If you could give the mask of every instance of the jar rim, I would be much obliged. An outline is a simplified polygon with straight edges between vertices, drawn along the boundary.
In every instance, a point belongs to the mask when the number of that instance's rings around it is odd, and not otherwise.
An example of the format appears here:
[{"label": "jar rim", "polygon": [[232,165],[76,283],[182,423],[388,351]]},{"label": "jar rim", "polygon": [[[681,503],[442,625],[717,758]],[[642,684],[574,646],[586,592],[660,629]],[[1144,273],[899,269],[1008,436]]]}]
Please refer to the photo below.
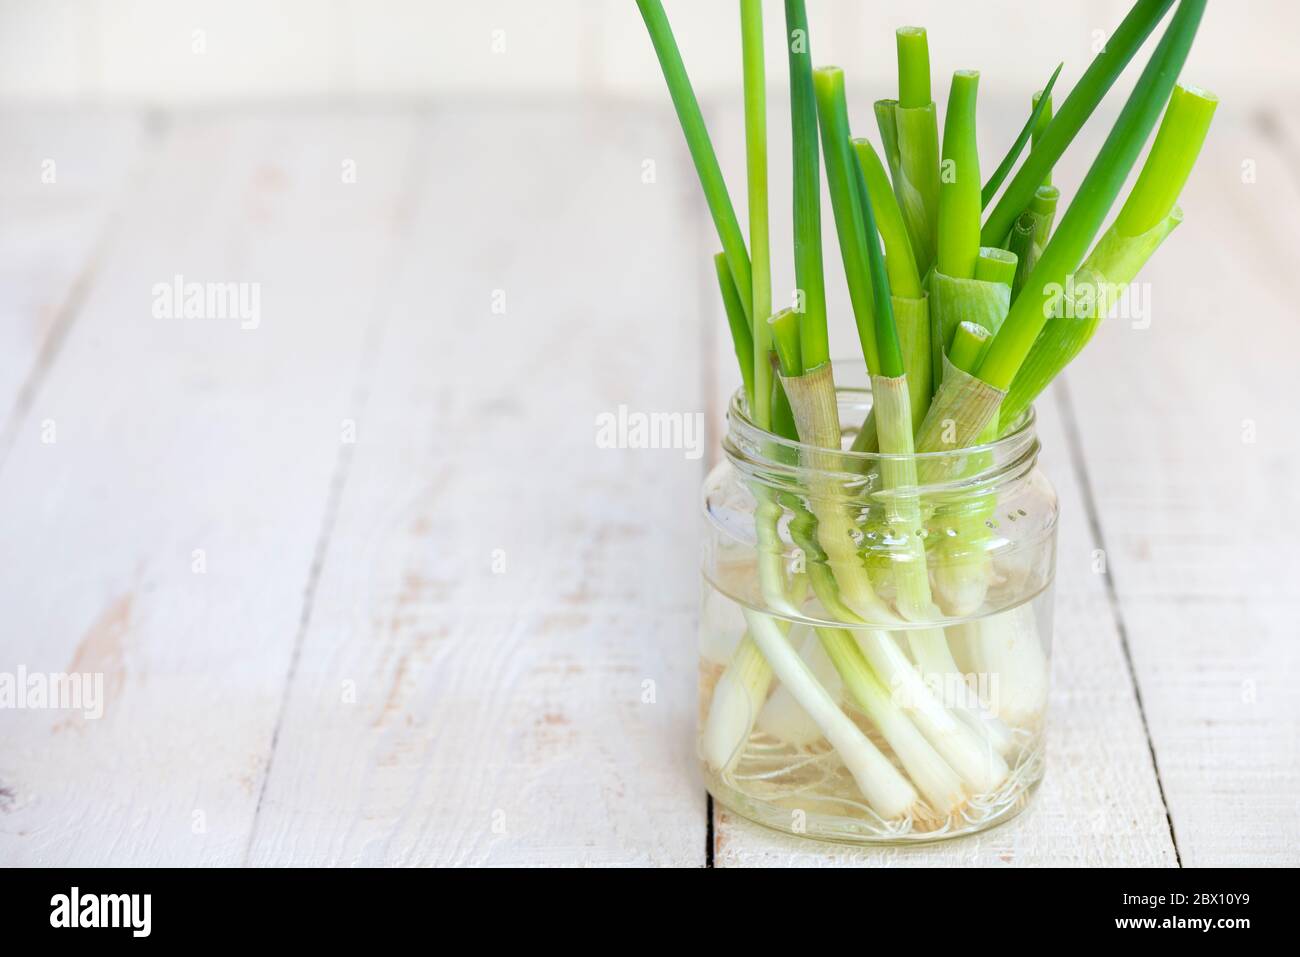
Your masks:
[{"label": "jar rim", "polygon": [[[910,458],[917,461],[941,462],[983,453],[998,453],[1015,458],[1014,451],[1027,442],[1036,442],[1036,411],[1032,403],[1018,418],[1010,431],[992,441],[940,451],[918,452],[910,454],[854,451],[850,449],[830,450],[839,462],[869,467],[877,463]],[[750,416],[743,387],[733,393],[728,404],[728,432],[740,431],[750,446],[772,449],[776,453],[769,456],[775,460],[783,458],[780,449],[802,458],[803,453],[820,452],[824,454],[828,450],[793,439],[789,439],[763,429],[753,422]],[[870,384],[846,386],[836,383],[836,397],[859,395],[870,397]],[[863,408],[871,407],[868,400]]]}]

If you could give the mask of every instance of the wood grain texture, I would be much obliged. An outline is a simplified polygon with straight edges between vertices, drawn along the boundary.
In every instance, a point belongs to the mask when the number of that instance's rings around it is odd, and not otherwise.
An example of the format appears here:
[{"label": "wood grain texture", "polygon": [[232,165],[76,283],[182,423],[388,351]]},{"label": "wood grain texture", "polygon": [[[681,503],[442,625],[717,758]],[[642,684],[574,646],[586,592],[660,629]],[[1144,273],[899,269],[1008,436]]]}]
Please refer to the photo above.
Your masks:
[{"label": "wood grain texture", "polygon": [[[596,416],[618,409],[702,414],[700,329],[692,290],[676,285],[699,261],[682,208],[691,170],[661,160],[679,139],[664,114],[595,109],[442,111],[428,129],[429,159],[387,328],[298,662],[249,860],[252,864],[704,864],[706,803],[693,758],[698,460],[678,450],[599,448]],[[660,158],[655,182],[641,181],[646,158]]]},{"label": "wood grain texture", "polygon": [[[148,136],[145,123],[138,114],[118,112],[11,110],[0,112],[0,203],[0,336],[0,463],[42,377],[58,351],[62,338],[104,258],[116,221],[133,195],[132,174],[142,174]],[[97,149],[86,150],[86,143],[96,143]]]},{"label": "wood grain texture", "polygon": [[[237,119],[210,116],[177,123],[157,156],[157,174],[136,200],[21,428],[0,479],[0,562],[5,611],[4,670],[100,672],[104,675],[105,712],[99,721],[39,710],[0,711],[0,782],[8,798],[0,822],[0,860],[21,864],[232,864],[243,858],[328,496],[370,315],[387,276],[414,124],[406,118],[279,116]],[[179,273],[193,281],[261,283],[260,324],[247,329],[236,319],[156,317],[153,288]],[[344,158],[357,160],[359,181],[347,185],[340,176]],[[92,138],[80,145],[91,156],[100,144]]]},{"label": "wood grain texture", "polygon": [[[0,140],[5,323],[0,402],[17,409],[0,478],[0,669],[103,672],[108,709],[100,721],[46,711],[0,710],[0,862],[52,864],[705,864],[708,820],[694,756],[698,485],[718,439],[723,398],[737,378],[708,259],[716,246],[679,133],[668,111],[568,105],[550,108],[182,115],[150,139],[136,114],[106,115],[74,132],[19,118]],[[1062,501],[1047,780],[1025,815],[986,835],[922,849],[861,851],[791,840],[716,812],[712,853],[716,865],[1132,865],[1297,863],[1300,793],[1295,526],[1297,457],[1285,364],[1296,333],[1286,279],[1297,272],[1300,114],[1267,123],[1226,114],[1183,201],[1189,218],[1149,268],[1151,327],[1107,322],[1065,384],[1040,403],[1043,464]],[[150,290],[178,272],[195,281],[260,281],[262,318],[256,331],[229,320],[154,318]],[[709,452],[598,448],[595,417],[623,404],[632,412],[703,412]],[[772,120],[774,290],[789,286],[788,132]],[[74,197],[52,201],[21,177],[54,128],[68,139],[52,152],[101,162],[58,167]],[[733,195],[744,206],[739,110],[709,113]],[[848,315],[838,262],[828,257],[832,316]],[[835,319],[834,354],[855,354],[851,322]],[[1057,170],[1068,195],[1090,156]],[[50,316],[63,314],[64,338],[48,351]]]}]

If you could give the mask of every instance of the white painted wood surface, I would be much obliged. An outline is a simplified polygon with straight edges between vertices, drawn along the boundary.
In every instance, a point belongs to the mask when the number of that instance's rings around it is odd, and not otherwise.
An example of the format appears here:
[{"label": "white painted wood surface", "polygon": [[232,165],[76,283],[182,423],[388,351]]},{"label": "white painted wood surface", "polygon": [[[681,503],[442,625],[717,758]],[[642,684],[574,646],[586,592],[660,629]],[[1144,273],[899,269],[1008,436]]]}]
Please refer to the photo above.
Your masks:
[{"label": "white painted wood surface", "polygon": [[[603,108],[581,111],[441,111],[426,127],[420,186],[368,395],[358,409],[358,441],[339,476],[340,496],[311,615],[288,687],[278,742],[248,858],[253,864],[703,864],[706,798],[690,760],[694,734],[697,499],[701,465],[677,451],[601,449],[594,444],[596,415],[616,408],[699,411],[703,362],[695,297],[683,309],[673,277],[693,277],[699,250],[665,239],[687,232],[686,170],[643,186],[639,159],[676,132],[667,122]],[[571,143],[590,147],[576,164]],[[460,158],[442,150],[454,138]]]},{"label": "white painted wood surface", "polygon": [[[59,181],[85,201],[27,182],[29,150],[1,149],[4,339],[0,400],[16,412],[0,474],[0,669],[99,669],[107,674],[107,714],[96,722],[45,712],[0,710],[0,863],[203,864],[1134,865],[1300,863],[1293,475],[1300,469],[1283,369],[1296,335],[1284,278],[1296,272],[1297,125],[1225,112],[1184,202],[1189,219],[1151,266],[1153,325],[1144,331],[1109,326],[1042,409],[1043,461],[1063,500],[1048,776],[1030,811],[989,835],[916,850],[858,851],[782,838],[715,810],[711,829],[694,755],[697,490],[708,456],[596,448],[595,415],[618,407],[705,413],[716,442],[720,396],[735,377],[708,261],[714,244],[678,132],[666,111],[587,106],[384,112],[280,109],[236,114],[5,116],[6,144],[54,142],[93,171]],[[179,271],[194,280],[261,282],[261,323],[154,318],[150,289]],[[714,113],[729,175],[739,170],[735,115]],[[1110,579],[1093,572],[1094,549],[1105,548]],[[1258,183],[1241,183],[1242,161],[1255,160]]]}]

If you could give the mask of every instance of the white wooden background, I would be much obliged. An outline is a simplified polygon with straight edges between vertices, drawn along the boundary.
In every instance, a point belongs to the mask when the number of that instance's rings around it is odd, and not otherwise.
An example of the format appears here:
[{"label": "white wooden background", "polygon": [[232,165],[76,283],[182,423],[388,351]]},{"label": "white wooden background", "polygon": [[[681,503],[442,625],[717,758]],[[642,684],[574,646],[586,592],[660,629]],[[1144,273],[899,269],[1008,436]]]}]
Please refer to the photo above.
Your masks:
[{"label": "white wooden background", "polygon": [[[93,101],[173,106],[256,100],[267,97],[426,97],[432,93],[465,96],[614,95],[652,104],[662,101],[662,83],[633,0],[50,0],[0,0],[0,97],[59,102]],[[978,67],[1004,78],[1013,89],[1037,89],[1060,59],[1081,69],[1131,5],[1133,0],[980,0],[810,0],[808,6],[819,59],[850,67],[849,80],[873,96],[896,83],[893,27],[912,22],[930,29],[935,76],[948,76],[953,69]],[[1240,103],[1281,102],[1300,91],[1300,59],[1293,56],[1293,39],[1300,27],[1300,8],[1291,0],[1234,0],[1210,4],[1189,63],[1201,82]],[[698,89],[712,96],[734,93],[741,70],[736,0],[663,0]],[[778,30],[769,30],[769,60],[784,58]],[[782,3],[765,0],[769,23],[780,22]],[[779,70],[769,77],[773,89],[785,86]]]},{"label": "white wooden background", "polygon": [[[699,484],[709,463],[676,452],[599,450],[594,416],[617,408],[705,413],[715,448],[725,394],[736,378],[708,259],[716,243],[670,111],[596,97],[403,106],[273,106],[171,110],[8,108],[0,125],[0,670],[105,672],[107,711],[97,722],[48,711],[0,711],[0,864],[114,864],[1215,865],[1300,864],[1300,602],[1292,280],[1300,271],[1300,113],[1224,107],[1183,203],[1188,219],[1150,266],[1151,328],[1110,322],[1040,409],[1044,464],[1063,500],[1048,775],[1032,807],[1015,822],[982,836],[921,849],[854,850],[781,838],[709,806],[693,759]],[[262,323],[153,318],[150,289],[180,273],[193,280],[261,283]],[[772,105],[777,283],[789,283],[784,149],[777,102]],[[743,185],[737,104],[719,98],[708,111],[737,198]],[[839,355],[853,354],[842,276],[829,268]],[[1021,113],[1016,101],[983,134],[985,156],[998,153]],[[1057,173],[1068,191],[1088,157],[1078,154]]]}]

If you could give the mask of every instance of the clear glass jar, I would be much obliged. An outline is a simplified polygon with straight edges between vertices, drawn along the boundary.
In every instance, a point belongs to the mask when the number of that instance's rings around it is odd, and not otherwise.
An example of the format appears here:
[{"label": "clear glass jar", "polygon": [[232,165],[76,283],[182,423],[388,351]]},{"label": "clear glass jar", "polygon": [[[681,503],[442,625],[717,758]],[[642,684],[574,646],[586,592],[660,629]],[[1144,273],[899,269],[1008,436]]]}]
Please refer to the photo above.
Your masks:
[{"label": "clear glass jar", "polygon": [[[1036,465],[1039,447],[1031,409],[1001,438],[989,444],[914,457],[925,485],[884,489],[879,476],[885,456],[848,451],[810,454],[808,447],[774,437],[752,425],[739,392],[730,405],[724,460],[708,475],[702,492],[706,523],[700,632],[700,756],[708,789],[721,804],[758,823],[795,834],[852,843],[908,843],[969,834],[1008,820],[1024,807],[1043,775],[1044,720],[1048,688],[1057,512],[1056,494]],[[871,406],[870,384],[849,382],[837,366],[839,412],[847,448]],[[826,534],[845,533],[857,546],[832,559],[823,548]]]}]

